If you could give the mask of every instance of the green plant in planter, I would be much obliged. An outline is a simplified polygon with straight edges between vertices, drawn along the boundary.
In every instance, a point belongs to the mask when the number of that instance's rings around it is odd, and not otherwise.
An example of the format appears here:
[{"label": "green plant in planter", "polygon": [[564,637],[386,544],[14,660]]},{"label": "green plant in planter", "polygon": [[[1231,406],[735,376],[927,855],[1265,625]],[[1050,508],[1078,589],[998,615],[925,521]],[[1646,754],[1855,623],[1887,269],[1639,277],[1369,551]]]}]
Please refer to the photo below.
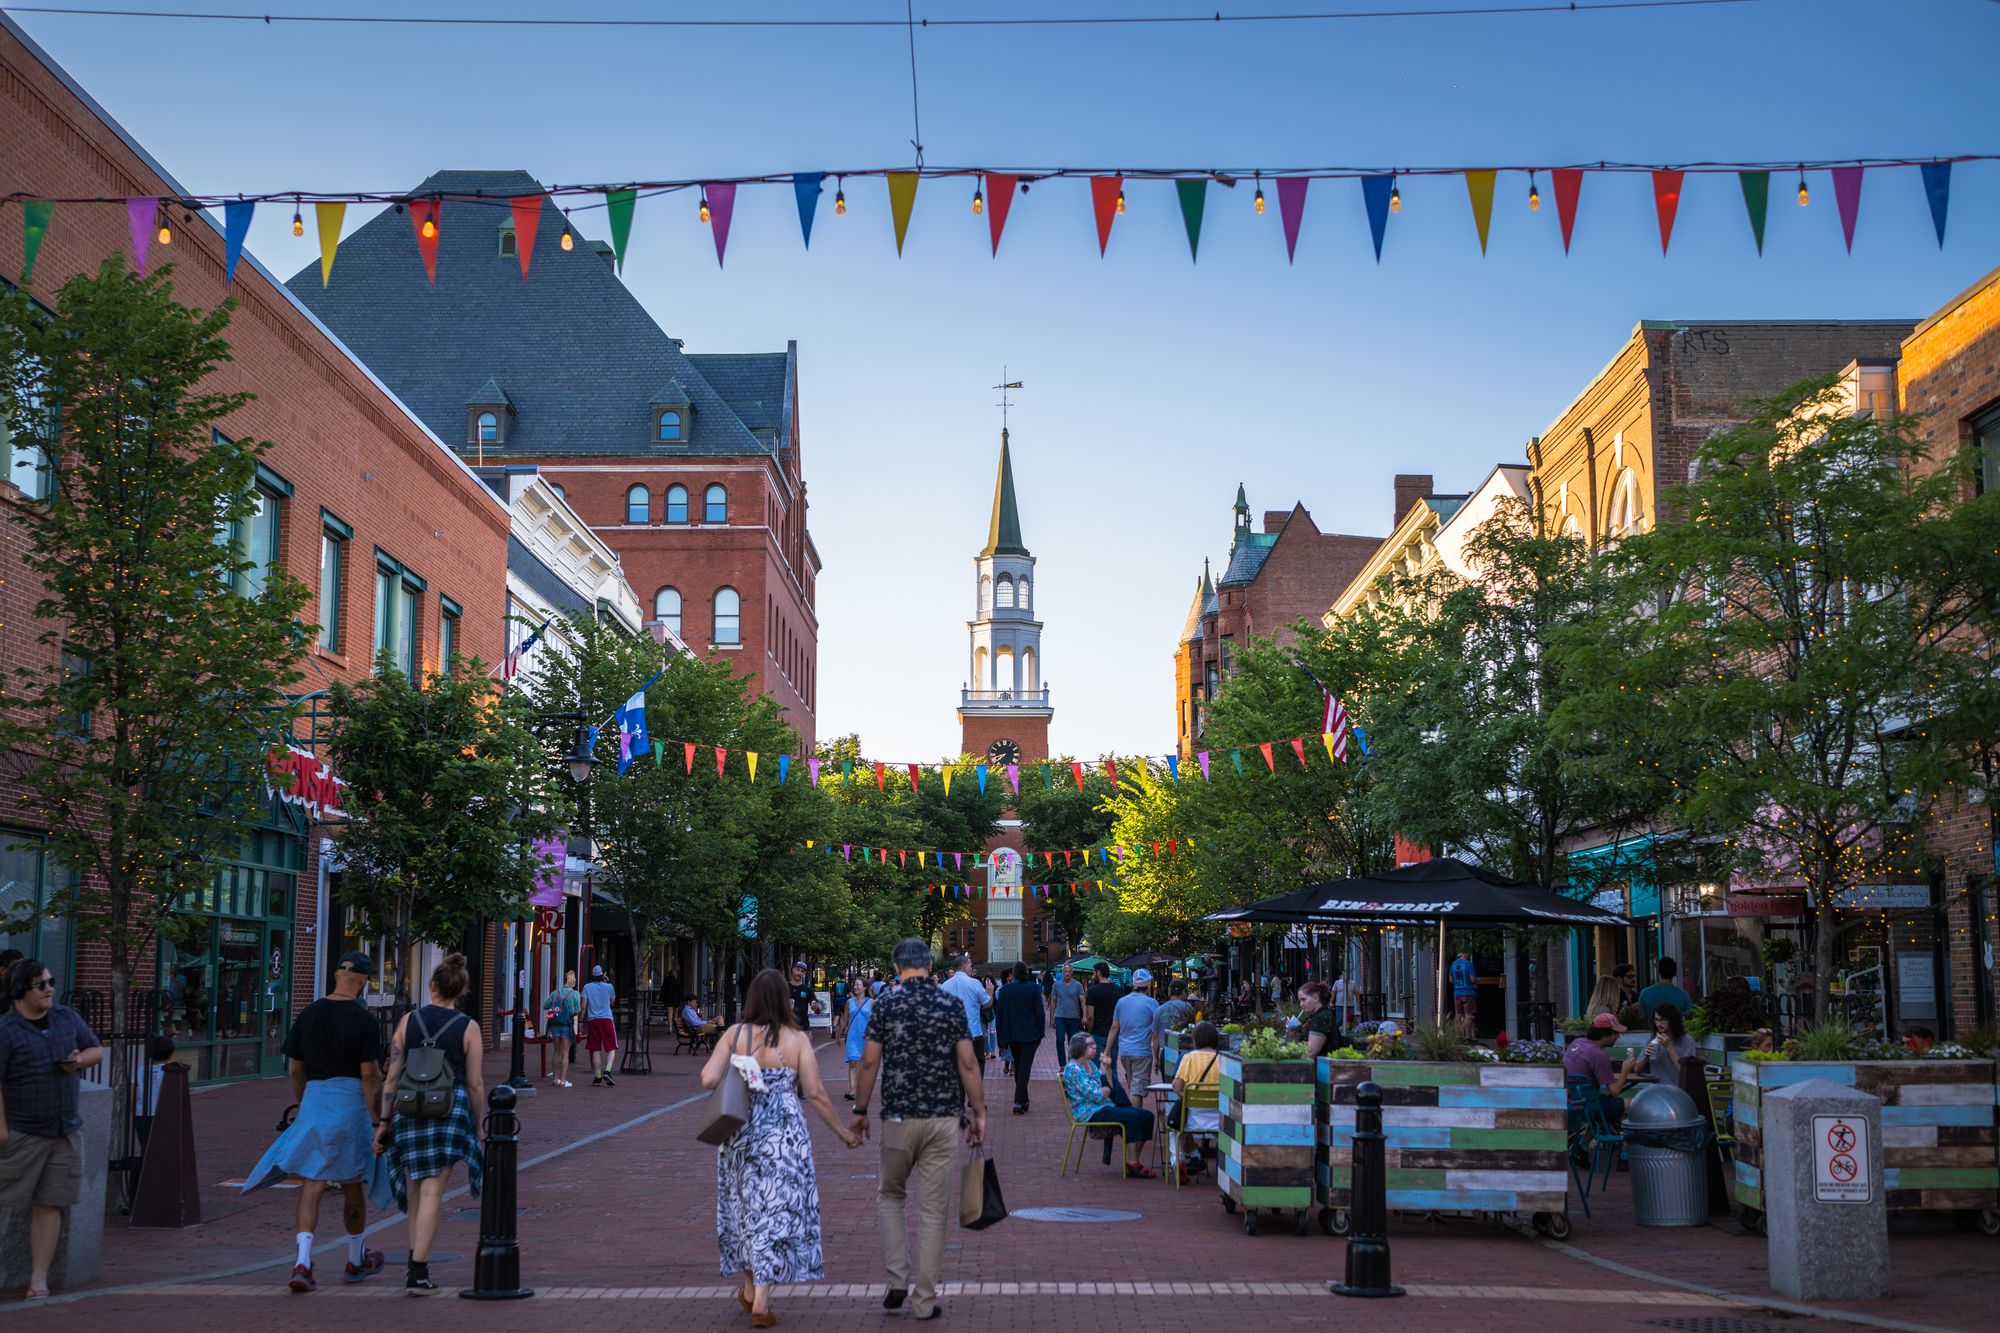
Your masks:
[{"label": "green plant in planter", "polygon": [[1797,1047],[1794,1058],[1809,1061],[1843,1061],[1855,1059],[1860,1052],[1861,1040],[1857,1029],[1844,1018],[1830,1018],[1825,1021],[1808,1025],[1800,1029],[1795,1039],[1787,1044],[1787,1048]]},{"label": "green plant in planter", "polygon": [[1696,1004],[1688,1017],[1687,1030],[1698,1038],[1709,1033],[1733,1033],[1752,1032],[1769,1025],[1767,1016],[1755,994],[1746,990],[1723,990],[1712,993]]},{"label": "green plant in planter", "polygon": [[1242,1060],[1250,1062],[1292,1061],[1305,1059],[1307,1054],[1306,1045],[1302,1042],[1286,1040],[1276,1032],[1266,1029],[1257,1032],[1246,1038],[1239,1053]]},{"label": "green plant in planter", "polygon": [[1338,1060],[1364,1060],[1368,1058],[1365,1052],[1352,1046],[1343,1046],[1327,1053],[1330,1058]]},{"label": "green plant in planter", "polygon": [[1582,1035],[1589,1029],[1589,1019],[1580,1016],[1562,1018],[1557,1025],[1557,1029],[1563,1036],[1571,1038]]},{"label": "green plant in planter", "polygon": [[1455,1025],[1420,1024],[1410,1032],[1409,1045],[1416,1059],[1429,1061],[1452,1062],[1465,1060],[1469,1044]]},{"label": "green plant in planter", "polygon": [[1221,1026],[1220,1032],[1224,1034],[1241,1036],[1244,1032],[1244,1027],[1241,1023],[1231,1022]]}]

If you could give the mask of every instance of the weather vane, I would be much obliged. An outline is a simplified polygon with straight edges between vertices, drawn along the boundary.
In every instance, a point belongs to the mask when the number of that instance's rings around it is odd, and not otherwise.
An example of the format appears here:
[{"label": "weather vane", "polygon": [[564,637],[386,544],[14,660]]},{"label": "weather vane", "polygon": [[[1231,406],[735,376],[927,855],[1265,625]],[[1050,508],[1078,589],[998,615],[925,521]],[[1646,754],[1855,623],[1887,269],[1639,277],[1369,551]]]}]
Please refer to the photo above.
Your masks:
[{"label": "weather vane", "polygon": [[1002,400],[996,405],[1001,408],[1003,415],[1003,433],[1007,428],[1007,411],[1011,404],[1007,396],[1008,390],[1020,390],[1023,386],[1023,381],[1010,381],[1006,379],[1007,368],[1003,363],[1003,382],[993,387],[1002,393]]}]

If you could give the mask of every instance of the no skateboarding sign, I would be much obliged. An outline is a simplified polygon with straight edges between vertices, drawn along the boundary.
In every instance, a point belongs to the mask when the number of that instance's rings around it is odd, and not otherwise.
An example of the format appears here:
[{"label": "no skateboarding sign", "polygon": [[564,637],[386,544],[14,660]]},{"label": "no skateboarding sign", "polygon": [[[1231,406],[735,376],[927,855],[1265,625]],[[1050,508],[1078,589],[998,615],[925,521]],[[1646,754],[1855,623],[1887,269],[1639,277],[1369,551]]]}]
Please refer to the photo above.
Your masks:
[{"label": "no skateboarding sign", "polygon": [[1814,1198],[1818,1202],[1867,1203],[1873,1198],[1873,1183],[1869,1163],[1868,1127],[1865,1120],[1835,1115],[1812,1116],[1812,1134],[1814,1161]]}]

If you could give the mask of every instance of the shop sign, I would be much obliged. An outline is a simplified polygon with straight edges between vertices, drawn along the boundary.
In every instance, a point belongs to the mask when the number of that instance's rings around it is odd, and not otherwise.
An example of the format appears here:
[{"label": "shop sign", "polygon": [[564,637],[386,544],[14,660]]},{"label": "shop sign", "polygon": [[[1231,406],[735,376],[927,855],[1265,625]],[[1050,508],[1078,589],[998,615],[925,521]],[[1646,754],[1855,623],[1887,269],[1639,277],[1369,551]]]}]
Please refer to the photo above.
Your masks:
[{"label": "shop sign", "polygon": [[282,749],[274,748],[267,753],[267,784],[271,793],[280,799],[303,809],[315,821],[345,817],[339,788],[347,785],[336,778],[330,766],[322,762],[309,751],[287,746]]},{"label": "shop sign", "polygon": [[1925,909],[1933,906],[1932,889],[1928,883],[1859,885],[1838,896],[1835,904],[1844,911],[1881,911]]},{"label": "shop sign", "polygon": [[1807,908],[1806,896],[1801,893],[1753,893],[1732,891],[1727,897],[1726,916],[1742,918],[1787,918],[1803,915]]},{"label": "shop sign", "polygon": [[559,931],[562,925],[562,915],[560,907],[538,907],[536,921],[538,928],[544,932],[553,933]]},{"label": "shop sign", "polygon": [[758,926],[758,905],[756,897],[747,895],[740,899],[738,933],[743,938],[753,940],[757,938]]}]

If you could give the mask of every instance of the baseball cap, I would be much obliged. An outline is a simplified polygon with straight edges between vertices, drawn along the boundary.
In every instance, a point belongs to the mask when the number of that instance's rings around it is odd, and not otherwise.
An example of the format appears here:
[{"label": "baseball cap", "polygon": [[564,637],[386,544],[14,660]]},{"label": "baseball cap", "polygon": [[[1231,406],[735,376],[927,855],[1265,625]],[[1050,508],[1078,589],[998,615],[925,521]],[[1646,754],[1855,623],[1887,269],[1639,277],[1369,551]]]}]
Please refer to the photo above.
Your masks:
[{"label": "baseball cap", "polygon": [[605,976],[605,972],[601,965],[594,965],[591,974],[594,978],[599,978]]},{"label": "baseball cap", "polygon": [[1149,984],[1153,979],[1151,972],[1147,969],[1142,967],[1135,970],[1132,974],[1132,981],[1134,985]]},{"label": "baseball cap", "polygon": [[1607,1029],[1618,1032],[1623,1032],[1627,1030],[1626,1026],[1619,1022],[1615,1015],[1607,1011],[1600,1011],[1592,1020],[1592,1027]]},{"label": "baseball cap", "polygon": [[367,977],[373,977],[375,970],[372,960],[365,952],[354,951],[344,954],[338,961],[338,965],[346,967],[351,971]]}]

